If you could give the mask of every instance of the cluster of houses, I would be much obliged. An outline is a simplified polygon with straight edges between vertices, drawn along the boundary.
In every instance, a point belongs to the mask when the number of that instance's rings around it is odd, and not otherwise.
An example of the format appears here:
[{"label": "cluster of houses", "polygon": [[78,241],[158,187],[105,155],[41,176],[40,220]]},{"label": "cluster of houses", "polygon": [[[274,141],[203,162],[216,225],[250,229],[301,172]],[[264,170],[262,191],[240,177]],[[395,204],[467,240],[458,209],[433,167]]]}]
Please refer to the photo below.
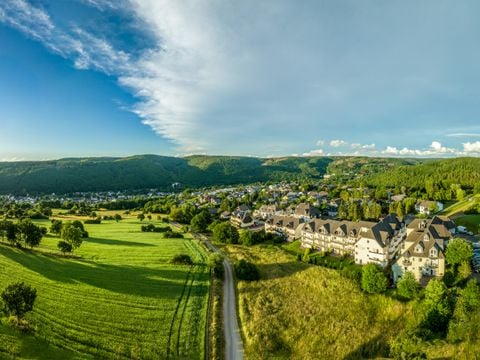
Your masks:
[{"label": "cluster of houses", "polygon": [[407,224],[395,214],[389,214],[377,222],[322,219],[318,210],[308,203],[302,203],[281,211],[276,205],[265,205],[252,212],[247,208],[238,208],[230,217],[231,223],[240,228],[254,230],[264,229],[267,233],[273,233],[284,236],[289,241],[300,240],[302,248],[308,248],[322,252],[327,252],[338,255],[352,256],[356,264],[362,265],[370,263],[375,263],[382,267],[391,267],[394,281],[396,281],[407,271],[413,273],[419,281],[433,277],[442,277],[445,272],[445,250],[449,240],[455,235],[456,228],[454,222],[445,216],[435,216],[431,219],[414,219]]}]

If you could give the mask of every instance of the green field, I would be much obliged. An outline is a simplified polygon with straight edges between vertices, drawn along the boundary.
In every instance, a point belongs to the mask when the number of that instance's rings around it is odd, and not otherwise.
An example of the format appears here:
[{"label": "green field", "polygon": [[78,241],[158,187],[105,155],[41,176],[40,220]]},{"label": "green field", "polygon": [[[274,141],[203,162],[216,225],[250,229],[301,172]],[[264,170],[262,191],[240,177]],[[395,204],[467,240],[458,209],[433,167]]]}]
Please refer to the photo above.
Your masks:
[{"label": "green field", "polygon": [[[184,358],[193,359],[203,359],[206,310],[208,300],[209,274],[205,265],[207,256],[197,242],[188,237],[184,239],[164,239],[160,233],[140,233],[140,221],[131,218],[118,221],[105,221],[98,225],[85,225],[90,236],[75,253],[79,258],[65,258],[59,255],[56,246],[58,238],[48,236],[44,238],[40,247],[36,251],[22,250],[0,244],[0,289],[15,281],[24,281],[37,289],[38,295],[34,311],[27,316],[34,328],[34,335],[22,335],[5,325],[5,318],[0,326],[0,358],[52,359],[97,358],[142,359]],[[189,254],[195,262],[195,266],[176,266],[169,263],[173,255],[182,253]]]},{"label": "green field", "polygon": [[455,215],[460,214],[479,204],[480,202],[480,195],[475,195],[473,196],[461,201],[459,201],[445,208],[440,214],[445,215],[451,217]]}]

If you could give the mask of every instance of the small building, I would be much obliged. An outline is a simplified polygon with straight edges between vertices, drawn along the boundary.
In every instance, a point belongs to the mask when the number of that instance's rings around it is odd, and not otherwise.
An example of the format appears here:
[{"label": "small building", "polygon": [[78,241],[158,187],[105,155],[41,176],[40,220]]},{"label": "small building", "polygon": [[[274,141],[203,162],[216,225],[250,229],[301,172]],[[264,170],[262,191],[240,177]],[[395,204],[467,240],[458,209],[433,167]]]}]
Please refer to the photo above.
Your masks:
[{"label": "small building", "polygon": [[445,208],[444,207],[443,203],[437,201],[421,200],[417,202],[415,206],[415,210],[420,214],[429,216],[430,215],[437,212],[441,211]]}]

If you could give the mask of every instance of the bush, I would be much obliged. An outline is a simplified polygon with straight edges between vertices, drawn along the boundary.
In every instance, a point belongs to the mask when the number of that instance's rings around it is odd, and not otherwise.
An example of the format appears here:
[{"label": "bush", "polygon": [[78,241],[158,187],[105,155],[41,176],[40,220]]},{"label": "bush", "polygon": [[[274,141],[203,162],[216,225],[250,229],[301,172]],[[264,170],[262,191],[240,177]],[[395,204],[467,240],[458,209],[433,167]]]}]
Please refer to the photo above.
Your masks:
[{"label": "bush", "polygon": [[159,233],[163,232],[172,231],[171,227],[167,226],[168,227],[157,227],[152,224],[147,224],[149,225],[142,225],[141,227],[141,231],[144,232],[159,232]]},{"label": "bush", "polygon": [[100,224],[102,220],[101,219],[99,216],[98,218],[92,219],[88,219],[84,221],[84,224]]},{"label": "bush", "polygon": [[448,243],[447,249],[445,253],[445,257],[448,263],[454,266],[458,266],[460,264],[464,262],[470,262],[473,255],[473,251],[472,246],[469,242],[464,239],[459,238],[455,238]]},{"label": "bush", "polygon": [[217,278],[222,279],[224,274],[223,258],[220,254],[216,253],[209,255],[208,264],[209,266],[212,271]]},{"label": "bush", "polygon": [[304,251],[302,259],[303,262],[309,262],[310,258],[311,249],[310,248],[306,248]]},{"label": "bush", "polygon": [[164,238],[184,238],[183,234],[173,231],[169,230],[165,232],[164,233]]},{"label": "bush", "polygon": [[233,244],[237,244],[239,239],[239,234],[236,228],[232,226],[229,222],[221,222],[216,225],[213,229],[213,238],[217,241],[224,243]]},{"label": "bush", "polygon": [[364,291],[371,294],[376,293],[380,293],[385,292],[387,287],[388,281],[384,274],[382,270],[377,264],[369,263],[362,268],[361,286]]},{"label": "bush", "polygon": [[68,242],[62,240],[58,242],[57,246],[63,254],[72,252],[73,248],[72,244],[71,244]]},{"label": "bush", "polygon": [[29,312],[33,310],[33,306],[37,295],[36,289],[24,284],[23,282],[18,282],[10,285],[5,288],[1,295],[4,305],[4,311],[6,315],[10,316],[14,316],[19,319],[23,317],[25,313]]},{"label": "bush", "polygon": [[193,262],[189,255],[183,254],[178,254],[173,257],[171,261],[172,264],[181,265],[192,265],[193,263]]},{"label": "bush", "polygon": [[258,280],[260,279],[260,275],[258,269],[254,264],[242,259],[235,266],[235,271],[236,275],[239,280],[245,280],[247,281]]},{"label": "bush", "polygon": [[352,264],[354,265],[349,265],[342,268],[341,273],[342,276],[349,279],[359,283],[361,282],[362,272],[362,270],[360,266],[356,265]]},{"label": "bush", "polygon": [[397,290],[399,295],[405,299],[409,300],[417,297],[419,293],[420,289],[420,285],[414,276],[411,272],[406,272],[401,278],[397,284]]}]

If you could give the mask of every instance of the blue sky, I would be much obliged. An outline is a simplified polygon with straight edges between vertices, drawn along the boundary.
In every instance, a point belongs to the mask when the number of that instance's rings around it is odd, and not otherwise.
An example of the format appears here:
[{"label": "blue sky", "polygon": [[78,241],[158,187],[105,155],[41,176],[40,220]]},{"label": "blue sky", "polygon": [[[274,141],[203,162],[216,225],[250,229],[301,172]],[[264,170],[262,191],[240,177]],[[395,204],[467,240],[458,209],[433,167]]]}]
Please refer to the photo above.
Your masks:
[{"label": "blue sky", "polygon": [[121,156],[146,153],[167,155],[214,154],[268,156],[350,154],[354,155],[424,157],[480,156],[480,46],[479,2],[475,1],[301,1],[273,0],[269,1],[59,0],[5,0],[0,3],[0,160],[56,158],[70,156]]}]

